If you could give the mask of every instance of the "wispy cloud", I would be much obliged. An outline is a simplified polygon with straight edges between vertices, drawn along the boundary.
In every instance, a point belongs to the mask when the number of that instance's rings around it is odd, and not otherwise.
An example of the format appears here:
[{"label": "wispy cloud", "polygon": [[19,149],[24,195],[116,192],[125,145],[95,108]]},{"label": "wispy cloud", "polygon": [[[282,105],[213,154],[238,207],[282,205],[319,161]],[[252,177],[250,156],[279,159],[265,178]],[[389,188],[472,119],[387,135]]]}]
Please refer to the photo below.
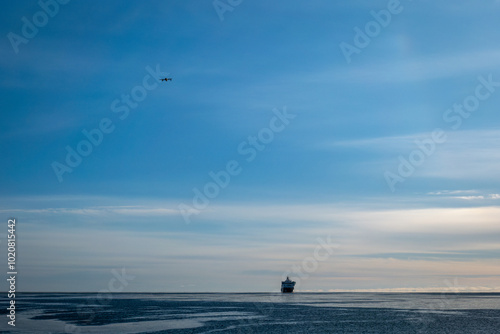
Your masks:
[{"label": "wispy cloud", "polygon": [[[416,170],[415,177],[425,177],[466,180],[471,179],[487,179],[496,180],[500,166],[500,152],[498,148],[500,144],[500,129],[477,129],[451,132],[446,132],[447,138],[445,142],[436,146],[435,152],[426,159],[425,163]],[[378,172],[398,167],[398,155],[407,156],[418,147],[414,141],[431,137],[429,133],[418,133],[409,135],[380,137],[323,143],[321,147],[333,149],[344,147],[383,153],[383,155],[379,155],[378,160],[372,163],[378,166],[369,170]]]},{"label": "wispy cloud", "polygon": [[335,80],[368,84],[421,82],[430,80],[450,77],[458,74],[462,75],[470,73],[476,74],[486,70],[496,70],[500,64],[500,50],[495,49],[493,50],[484,50],[475,52],[456,54],[441,54],[416,58],[409,58],[401,60],[380,62],[353,68],[336,68],[311,76],[310,80],[330,81]]},{"label": "wispy cloud", "polygon": [[18,213],[41,214],[51,214],[58,215],[62,214],[67,215],[80,215],[105,216],[114,215],[141,216],[164,216],[179,215],[179,210],[157,207],[129,206],[99,206],[97,207],[75,208],[54,208],[32,209],[1,209],[0,212],[5,213]]},{"label": "wispy cloud", "polygon": [[439,190],[441,191],[437,191],[426,193],[429,195],[447,195],[445,196],[454,195],[470,194],[474,194],[478,193],[478,190]]},{"label": "wispy cloud", "polygon": [[483,192],[477,190],[443,190],[437,191],[427,193],[427,195],[436,196],[443,198],[452,198],[465,200],[469,201],[478,200],[495,200],[500,199],[500,194],[479,194]]},{"label": "wispy cloud", "polygon": [[457,196],[453,197],[456,198],[466,200],[480,200],[486,198],[483,196]]},{"label": "wispy cloud", "polygon": [[[249,281],[246,287],[252,291],[271,291],[274,277],[313,253],[317,238],[329,234],[341,244],[333,257],[322,265],[301,288],[306,289],[348,289],[353,287],[366,288],[365,283],[387,285],[389,274],[393,287],[411,278],[400,274],[427,275],[423,287],[435,285],[436,279],[433,275],[450,273],[460,277],[467,274],[476,264],[475,273],[482,276],[500,274],[493,260],[500,249],[498,242],[500,207],[412,209],[374,209],[369,203],[352,205],[328,204],[309,205],[305,204],[233,203],[214,205],[194,224],[185,229],[180,218],[178,228],[166,228],[161,232],[143,225],[137,230],[138,217],[157,217],[163,220],[178,214],[167,205],[153,202],[149,205],[106,205],[77,208],[66,207],[10,210],[2,209],[3,214],[12,213],[30,215],[23,219],[23,225],[31,227],[23,234],[24,272],[26,277],[64,275],[69,271],[79,273],[87,271],[98,277],[104,274],[109,266],[127,266],[127,271],[139,277],[162,277],[169,291],[185,291],[187,284],[194,284],[192,290],[233,291],[241,289],[235,282],[243,276]],[[88,216],[99,230],[89,229],[87,225],[64,225],[64,229],[48,223],[61,216],[65,222],[71,222],[82,216]],[[481,276],[470,280],[464,286],[491,286],[489,279]],[[208,288],[196,279],[196,272],[203,272],[204,276],[223,284],[212,285]],[[141,286],[142,278],[131,286],[131,291],[149,290],[148,286]],[[117,220],[121,222],[119,231],[105,224]],[[40,229],[51,234],[52,238],[39,238]],[[207,236],[206,224],[217,229]],[[68,249],[71,256],[61,256],[60,249]],[[38,219],[42,224],[33,223],[30,218]],[[51,201],[37,201],[47,206]],[[66,286],[71,290],[73,285],[68,281]],[[143,281],[159,283],[156,279]],[[51,260],[39,261],[40,257]]]}]

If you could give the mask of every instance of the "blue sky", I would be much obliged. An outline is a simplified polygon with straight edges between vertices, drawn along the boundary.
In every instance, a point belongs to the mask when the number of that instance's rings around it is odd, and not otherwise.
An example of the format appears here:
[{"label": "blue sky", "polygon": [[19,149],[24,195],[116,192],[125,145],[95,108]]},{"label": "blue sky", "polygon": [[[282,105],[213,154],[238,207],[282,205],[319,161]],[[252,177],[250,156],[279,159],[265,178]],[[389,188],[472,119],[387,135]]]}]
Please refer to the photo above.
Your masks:
[{"label": "blue sky", "polygon": [[[20,286],[27,291],[97,291],[106,288],[112,269],[124,268],[135,277],[125,291],[274,291],[285,273],[300,281],[296,288],[302,291],[338,290],[431,291],[449,286],[472,291],[500,291],[498,266],[500,227],[500,155],[497,148],[500,141],[500,63],[498,1],[355,1],[321,1],[274,3],[259,0],[241,2],[219,16],[212,1],[88,2],[71,1],[60,6],[34,36],[17,45],[12,34],[23,38],[23,16],[30,22],[42,9],[36,0],[5,5],[0,25],[4,36],[0,59],[2,107],[0,212],[5,222],[10,216],[18,219]],[[356,48],[356,27],[364,31],[374,19],[373,13],[389,13],[391,21],[371,34],[369,44],[357,49],[348,62],[340,46],[344,42]],[[209,174],[225,170],[232,161],[239,170],[201,206],[193,203],[195,195],[213,181]],[[83,133],[103,126],[108,130],[74,168],[67,165],[66,155],[87,139]],[[304,277],[293,270],[312,258],[320,240],[333,239],[336,250]],[[443,140],[424,153],[414,141],[429,142],[435,129],[441,129]],[[421,157],[407,177],[397,173],[402,159],[408,161]],[[472,102],[471,111],[454,112],[454,105]],[[58,177],[53,163],[72,169]],[[192,209],[188,224],[179,204]],[[155,70],[174,80],[159,83]],[[401,179],[391,187],[386,178],[388,173]]]}]

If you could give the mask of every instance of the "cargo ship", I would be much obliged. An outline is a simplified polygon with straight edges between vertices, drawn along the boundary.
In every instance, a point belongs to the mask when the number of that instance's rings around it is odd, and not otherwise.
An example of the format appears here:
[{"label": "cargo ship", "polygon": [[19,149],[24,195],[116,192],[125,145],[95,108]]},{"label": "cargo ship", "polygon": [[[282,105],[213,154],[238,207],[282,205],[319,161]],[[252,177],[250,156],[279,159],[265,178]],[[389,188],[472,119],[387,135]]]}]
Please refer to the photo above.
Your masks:
[{"label": "cargo ship", "polygon": [[291,281],[287,275],[287,277],[285,281],[282,281],[281,288],[281,292],[284,293],[292,293],[294,289],[294,287],[296,283],[295,281]]}]

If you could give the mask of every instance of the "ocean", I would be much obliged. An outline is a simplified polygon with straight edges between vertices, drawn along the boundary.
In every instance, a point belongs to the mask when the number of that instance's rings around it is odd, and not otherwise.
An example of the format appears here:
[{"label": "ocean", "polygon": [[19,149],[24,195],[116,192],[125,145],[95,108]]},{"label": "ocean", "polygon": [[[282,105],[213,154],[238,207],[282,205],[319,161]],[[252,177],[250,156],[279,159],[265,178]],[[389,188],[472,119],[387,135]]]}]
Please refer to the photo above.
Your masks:
[{"label": "ocean", "polygon": [[451,293],[447,294],[431,293],[422,294],[394,293],[296,293],[290,294],[268,293],[253,293],[125,294],[41,293],[16,294],[15,327],[8,325],[7,296],[2,296],[2,318],[0,325],[0,333],[242,333],[448,333],[500,333],[500,294]]}]

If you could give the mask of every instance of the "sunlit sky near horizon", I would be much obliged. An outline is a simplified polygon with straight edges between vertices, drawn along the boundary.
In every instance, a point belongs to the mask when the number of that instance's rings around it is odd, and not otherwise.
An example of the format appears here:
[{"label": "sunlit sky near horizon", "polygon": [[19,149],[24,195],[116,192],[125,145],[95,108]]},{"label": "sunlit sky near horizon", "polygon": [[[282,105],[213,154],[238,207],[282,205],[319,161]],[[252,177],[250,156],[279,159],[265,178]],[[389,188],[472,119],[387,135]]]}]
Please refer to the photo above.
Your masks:
[{"label": "sunlit sky near horizon", "polygon": [[[3,35],[0,62],[2,101],[0,143],[2,162],[0,169],[1,254],[6,259],[7,218],[17,218],[19,291],[97,291],[108,288],[112,269],[123,270],[134,277],[122,292],[275,292],[286,274],[298,281],[297,291],[439,291],[444,288],[465,291],[500,291],[500,44],[499,1],[307,1],[235,1],[215,9],[213,1],[73,1],[53,7],[54,1],[44,0],[52,14],[35,32],[23,26],[42,10],[37,0],[5,3],[0,22]],[[335,250],[318,259],[315,249],[330,237]],[[159,82],[160,77],[171,77],[173,81]]]}]

